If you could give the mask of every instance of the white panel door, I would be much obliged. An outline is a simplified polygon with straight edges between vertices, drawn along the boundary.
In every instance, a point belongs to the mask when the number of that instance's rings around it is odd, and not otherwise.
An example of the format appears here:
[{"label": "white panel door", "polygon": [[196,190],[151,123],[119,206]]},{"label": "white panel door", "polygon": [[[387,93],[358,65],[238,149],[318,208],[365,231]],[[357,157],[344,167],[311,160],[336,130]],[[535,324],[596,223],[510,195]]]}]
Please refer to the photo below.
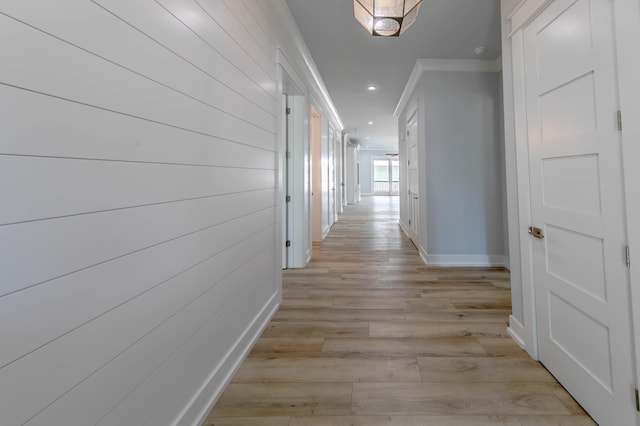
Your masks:
[{"label": "white panel door", "polygon": [[419,172],[418,149],[418,140],[417,113],[414,113],[407,123],[407,151],[408,167],[407,165],[408,191],[409,221],[409,236],[417,247],[419,244],[418,238],[419,232],[420,215],[419,202]]},{"label": "white panel door", "polygon": [[524,43],[529,147],[532,223],[542,231],[534,241],[533,257],[536,309],[540,360],[558,379],[597,422],[603,425],[636,425],[634,394],[634,367],[632,359],[628,278],[625,257],[625,225],[620,143],[616,114],[618,107],[615,74],[612,4],[609,0],[556,0],[524,30]]}]

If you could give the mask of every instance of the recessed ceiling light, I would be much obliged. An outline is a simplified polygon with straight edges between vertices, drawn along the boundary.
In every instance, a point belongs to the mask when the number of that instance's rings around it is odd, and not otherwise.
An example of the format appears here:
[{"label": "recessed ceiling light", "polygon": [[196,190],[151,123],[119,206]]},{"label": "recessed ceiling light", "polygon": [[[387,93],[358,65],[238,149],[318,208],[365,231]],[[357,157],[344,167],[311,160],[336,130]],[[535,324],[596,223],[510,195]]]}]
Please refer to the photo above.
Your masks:
[{"label": "recessed ceiling light", "polygon": [[367,140],[371,138],[369,137],[368,135],[366,138]]},{"label": "recessed ceiling light", "polygon": [[377,87],[374,85],[369,85],[367,88],[368,91],[373,91],[377,90]]},{"label": "recessed ceiling light", "polygon": [[368,125],[372,125],[375,123],[373,121],[369,121],[368,124]]}]

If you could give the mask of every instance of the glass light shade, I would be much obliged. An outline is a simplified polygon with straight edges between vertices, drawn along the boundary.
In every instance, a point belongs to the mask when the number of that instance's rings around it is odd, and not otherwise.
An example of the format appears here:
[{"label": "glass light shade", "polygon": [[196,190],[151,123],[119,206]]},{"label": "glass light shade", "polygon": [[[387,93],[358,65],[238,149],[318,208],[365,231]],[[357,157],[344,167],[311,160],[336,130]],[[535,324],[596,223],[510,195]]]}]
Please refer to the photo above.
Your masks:
[{"label": "glass light shade", "polygon": [[422,0],[354,0],[354,15],[356,19],[371,35],[378,36],[398,36],[414,23],[418,15],[420,5]]}]

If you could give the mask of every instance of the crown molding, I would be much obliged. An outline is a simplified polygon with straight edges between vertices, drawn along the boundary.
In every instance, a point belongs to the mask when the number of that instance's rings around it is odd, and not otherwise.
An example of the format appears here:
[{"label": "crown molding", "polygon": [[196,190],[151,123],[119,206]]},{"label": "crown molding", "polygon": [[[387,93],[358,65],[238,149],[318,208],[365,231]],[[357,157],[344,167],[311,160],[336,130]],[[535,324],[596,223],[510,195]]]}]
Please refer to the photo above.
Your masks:
[{"label": "crown molding", "polygon": [[394,116],[398,117],[405,107],[419,82],[423,72],[432,71],[459,72],[500,72],[502,68],[502,58],[500,57],[494,60],[438,59],[418,59],[414,67],[396,108],[394,112]]},{"label": "crown molding", "polygon": [[[285,1],[285,0],[269,1],[268,4],[275,13],[281,24],[288,30],[287,35],[289,40],[281,40],[276,49],[280,52],[278,58],[284,58],[291,66],[294,62],[302,71],[313,92],[316,92],[331,115],[332,120],[338,129],[338,131],[344,129],[344,125],[312,57],[296,23]],[[295,52],[290,50],[295,48]]]}]

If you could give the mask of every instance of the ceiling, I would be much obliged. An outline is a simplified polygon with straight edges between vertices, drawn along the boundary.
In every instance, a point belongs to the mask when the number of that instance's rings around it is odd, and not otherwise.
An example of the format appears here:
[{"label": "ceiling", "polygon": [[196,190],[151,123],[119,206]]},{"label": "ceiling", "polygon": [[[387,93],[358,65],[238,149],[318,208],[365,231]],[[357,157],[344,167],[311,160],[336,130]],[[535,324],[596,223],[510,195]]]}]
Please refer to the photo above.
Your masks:
[{"label": "ceiling", "polygon": [[[478,59],[473,49],[480,46],[486,47],[486,53],[479,59],[495,59],[500,55],[501,47],[500,22],[500,0],[423,0],[417,21],[402,36],[388,38],[371,36],[353,17],[353,0],[286,0],[352,142],[359,143],[362,149],[379,149],[397,153],[398,140],[397,121],[393,114],[417,59]],[[378,89],[372,92],[367,90],[368,85],[375,85]]]}]

